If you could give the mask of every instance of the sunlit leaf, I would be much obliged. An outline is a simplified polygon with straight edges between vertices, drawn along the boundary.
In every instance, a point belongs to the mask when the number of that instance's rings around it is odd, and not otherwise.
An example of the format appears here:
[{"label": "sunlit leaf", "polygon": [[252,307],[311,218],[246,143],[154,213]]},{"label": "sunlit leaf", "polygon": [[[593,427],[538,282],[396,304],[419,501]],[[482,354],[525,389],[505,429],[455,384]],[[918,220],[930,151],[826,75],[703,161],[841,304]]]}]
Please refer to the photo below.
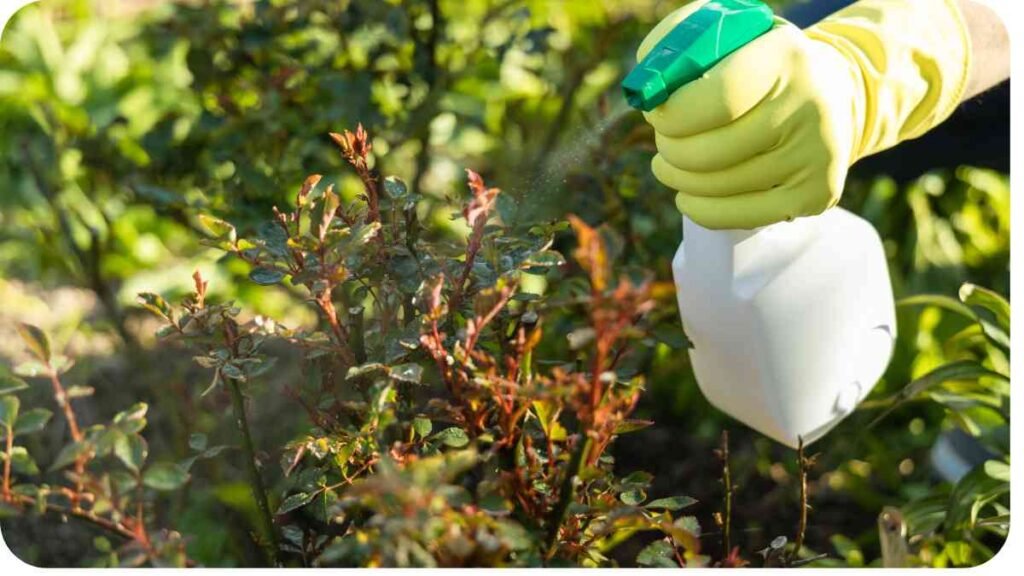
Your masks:
[{"label": "sunlit leaf", "polygon": [[51,356],[51,348],[49,339],[45,332],[39,328],[33,325],[25,323],[17,323],[17,329],[26,346],[35,358],[42,363],[49,363]]},{"label": "sunlit leaf", "polygon": [[13,395],[0,396],[0,427],[9,428],[14,428],[17,422],[19,409],[20,405],[20,401],[18,397]]},{"label": "sunlit leaf", "polygon": [[120,434],[114,444],[114,453],[119,460],[130,470],[134,472],[141,470],[145,463],[148,453],[148,445],[144,438],[137,434]]},{"label": "sunlit leaf", "polygon": [[981,307],[993,314],[1000,329],[1006,333],[1010,333],[1010,305],[1008,301],[996,292],[970,283],[966,283],[960,287],[959,296],[961,301],[968,305]]},{"label": "sunlit leaf", "polygon": [[432,423],[428,418],[420,417],[415,417],[412,423],[413,429],[418,436],[425,439],[432,431]]},{"label": "sunlit leaf", "polygon": [[207,233],[214,238],[232,242],[236,241],[236,234],[235,227],[225,221],[207,214],[200,214],[198,218]]},{"label": "sunlit leaf", "polygon": [[695,504],[697,500],[688,496],[676,496],[670,497],[656,499],[646,504],[644,507],[650,509],[663,509],[672,511],[676,511]]}]

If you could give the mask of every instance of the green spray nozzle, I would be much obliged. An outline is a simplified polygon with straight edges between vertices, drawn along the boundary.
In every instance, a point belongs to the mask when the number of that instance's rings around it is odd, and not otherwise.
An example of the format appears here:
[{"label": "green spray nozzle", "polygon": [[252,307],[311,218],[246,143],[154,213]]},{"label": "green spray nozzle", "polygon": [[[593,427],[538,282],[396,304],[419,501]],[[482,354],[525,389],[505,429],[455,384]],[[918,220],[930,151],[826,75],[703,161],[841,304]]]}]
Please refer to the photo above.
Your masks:
[{"label": "green spray nozzle", "polygon": [[728,55],[771,29],[774,19],[772,9],[759,0],[711,0],[677,25],[661,39],[642,61],[629,73],[622,83],[625,96],[630,106],[648,112],[667,100],[674,91],[699,77]]}]

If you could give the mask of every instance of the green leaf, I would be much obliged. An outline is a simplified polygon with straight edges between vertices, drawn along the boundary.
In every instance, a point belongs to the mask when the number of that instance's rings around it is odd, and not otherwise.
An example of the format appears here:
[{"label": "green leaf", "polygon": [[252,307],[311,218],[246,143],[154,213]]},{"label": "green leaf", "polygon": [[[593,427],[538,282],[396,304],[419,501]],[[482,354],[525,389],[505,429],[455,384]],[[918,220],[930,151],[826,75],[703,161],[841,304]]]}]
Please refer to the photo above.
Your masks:
[{"label": "green leaf", "polygon": [[652,421],[636,419],[627,419],[616,424],[614,431],[615,434],[624,434],[640,430],[651,426],[655,423]]},{"label": "green leaf", "polygon": [[215,370],[211,381],[209,385],[201,392],[200,396],[201,398],[206,396],[216,389],[221,382],[221,376],[219,370]]},{"label": "green leaf", "polygon": [[189,445],[192,450],[199,452],[206,450],[208,443],[208,439],[206,435],[201,433],[192,433],[189,438]]},{"label": "green leaf", "polygon": [[645,505],[644,508],[651,509],[663,509],[673,511],[679,510],[695,504],[697,500],[691,497],[685,496],[675,496],[673,497],[661,498],[652,501]]},{"label": "green leaf", "polygon": [[399,200],[404,198],[408,193],[407,187],[405,182],[399,178],[393,176],[389,176],[383,180],[383,188],[386,195],[393,200]]},{"label": "green leaf", "polygon": [[955,566],[966,566],[972,563],[971,558],[971,546],[967,542],[959,541],[951,541],[945,543],[944,552]]},{"label": "green leaf", "polygon": [[[11,467],[14,472],[21,474],[34,476],[40,474],[40,470],[32,457],[28,453],[26,448],[21,446],[13,446],[11,453]],[[5,454],[0,450],[0,460],[5,459]]]},{"label": "green leaf", "polygon": [[554,416],[554,402],[543,400],[535,400],[531,404],[543,431],[544,431],[545,435],[550,435],[549,430],[551,421]]},{"label": "green leaf", "polygon": [[632,506],[640,506],[646,498],[646,493],[640,489],[631,489],[623,492],[619,496],[621,501],[626,504]]},{"label": "green leaf", "polygon": [[289,236],[277,221],[266,221],[257,227],[257,235],[267,250],[276,255],[282,257],[288,256],[289,252],[287,241]]},{"label": "green leaf", "polygon": [[657,540],[652,542],[642,549],[636,558],[636,563],[642,566],[664,568],[677,568],[679,567],[674,558],[673,546],[664,540]]},{"label": "green leaf", "polygon": [[82,398],[91,396],[95,393],[95,389],[93,387],[76,385],[70,387],[66,390],[66,394],[69,399]]},{"label": "green leaf", "polygon": [[19,333],[29,350],[36,359],[43,363],[49,363],[51,356],[51,348],[49,339],[44,331],[33,325],[25,323],[18,323],[17,328]]},{"label": "green leaf", "polygon": [[974,361],[962,360],[941,366],[908,384],[898,392],[885,400],[892,403],[885,411],[873,420],[869,427],[874,425],[900,406],[937,386],[949,381],[962,380],[976,380],[983,377],[989,377],[1006,382],[1010,381],[1006,376],[990,370]]},{"label": "green leaf", "polygon": [[439,432],[431,438],[440,442],[447,446],[455,448],[460,448],[467,445],[469,440],[464,430],[457,427],[449,427]]},{"label": "green leaf", "polygon": [[63,447],[53,462],[50,466],[51,471],[58,470],[72,464],[80,457],[86,454],[90,451],[91,447],[90,443],[82,441],[80,442],[73,442]]},{"label": "green leaf", "polygon": [[683,516],[683,517],[676,519],[673,524],[675,527],[683,530],[695,537],[699,537],[701,533],[701,528],[697,519],[695,516]]},{"label": "green leaf", "polygon": [[162,462],[150,466],[145,472],[143,478],[143,482],[145,486],[161,491],[167,491],[174,490],[181,487],[189,480],[190,476],[188,472],[175,463]]},{"label": "green leaf", "polygon": [[273,285],[278,283],[285,277],[285,273],[276,269],[258,267],[251,270],[249,274],[250,279],[257,284],[262,285]]},{"label": "green leaf", "polygon": [[43,430],[52,417],[52,412],[46,409],[37,408],[26,411],[19,416],[14,431],[16,436],[34,433]]},{"label": "green leaf", "polygon": [[426,438],[432,431],[432,422],[428,418],[422,417],[415,417],[412,423],[413,431],[422,438]]},{"label": "green leaf", "polygon": [[5,374],[0,374],[0,396],[12,394],[28,388],[28,384],[23,380],[13,375]]},{"label": "green leaf", "polygon": [[20,404],[18,396],[8,395],[0,397],[0,427],[7,428],[14,428],[18,419],[18,415]]},{"label": "green leaf", "polygon": [[316,494],[314,493],[297,493],[289,496],[282,502],[277,512],[278,515],[284,514],[300,508],[308,504],[315,498]]},{"label": "green leaf", "polygon": [[113,426],[105,427],[97,426],[94,432],[90,435],[89,439],[93,446],[93,452],[96,457],[104,457],[112,453],[118,438],[124,435],[120,428]]},{"label": "green leaf", "polygon": [[137,434],[121,434],[116,439],[114,443],[114,455],[130,470],[136,473],[141,470],[145,463],[148,453],[148,447],[144,438]]},{"label": "green leaf", "polygon": [[993,477],[989,474],[988,466],[978,466],[959,480],[949,495],[946,515],[943,524],[947,540],[956,540],[967,537],[969,532],[973,529],[979,513],[983,507],[1009,492],[1010,486],[1008,482]]},{"label": "green leaf", "polygon": [[551,250],[534,253],[529,256],[524,263],[524,266],[531,267],[539,267],[543,268],[560,266],[564,265],[566,261],[564,256],[559,252]]},{"label": "green leaf", "polygon": [[654,478],[652,474],[648,472],[640,470],[638,470],[629,474],[620,481],[623,486],[648,488],[649,487]]},{"label": "green leaf", "polygon": [[[1008,328],[1004,329],[980,316],[968,305],[954,298],[938,295],[918,295],[903,299],[897,302],[897,306],[935,306],[958,314],[977,323],[981,326],[984,333],[994,344],[1008,350],[1009,344]],[[968,289],[968,294],[961,294],[961,297],[967,297],[974,293],[977,288]],[[979,295],[975,297],[976,301],[980,299],[988,300]],[[998,303],[991,305],[999,307]],[[965,292],[962,287],[961,292]]]},{"label": "green leaf", "polygon": [[46,375],[49,370],[45,364],[35,360],[29,360],[19,364],[13,369],[16,375],[28,377],[37,377]]},{"label": "green leaf", "polygon": [[128,409],[117,414],[113,420],[113,424],[128,434],[136,433],[142,430],[146,426],[146,421],[145,417],[148,410],[148,404],[139,402],[135,404]]},{"label": "green leaf", "polygon": [[420,384],[422,379],[423,369],[421,365],[414,363],[409,363],[390,367],[390,375],[394,380],[415,384]]},{"label": "green leaf", "polygon": [[235,242],[236,238],[236,234],[235,227],[228,222],[206,214],[200,214],[198,218],[206,232],[212,237],[218,239],[225,240],[229,242]]},{"label": "green leaf", "polygon": [[349,368],[346,374],[346,380],[351,380],[364,377],[374,373],[389,374],[390,370],[386,365],[379,363],[369,363]]},{"label": "green leaf", "polygon": [[1006,333],[1010,333],[1010,304],[1004,297],[992,290],[969,283],[964,283],[959,290],[960,300],[969,306],[978,306],[992,313],[996,320],[998,326]]},{"label": "green leaf", "polygon": [[971,308],[954,298],[941,295],[922,294],[901,299],[895,303],[899,306],[909,307],[912,306],[933,306],[954,312],[972,320],[978,320],[977,316]]},{"label": "green leaf", "polygon": [[148,292],[144,292],[137,295],[137,302],[144,308],[158,316],[168,320],[172,320],[172,308],[163,297],[158,294]]},{"label": "green leaf", "polygon": [[1010,482],[1010,468],[1008,463],[997,460],[989,460],[984,463],[984,470],[988,476],[994,479],[1006,482]]}]

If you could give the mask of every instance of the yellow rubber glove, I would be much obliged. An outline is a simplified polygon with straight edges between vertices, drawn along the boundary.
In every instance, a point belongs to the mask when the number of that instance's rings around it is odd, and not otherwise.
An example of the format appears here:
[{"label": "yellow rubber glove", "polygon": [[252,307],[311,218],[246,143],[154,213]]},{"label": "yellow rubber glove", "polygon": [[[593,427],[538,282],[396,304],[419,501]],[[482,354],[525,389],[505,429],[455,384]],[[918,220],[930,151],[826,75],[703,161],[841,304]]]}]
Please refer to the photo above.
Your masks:
[{"label": "yellow rubber glove", "polygon": [[[704,76],[677,90],[667,101],[644,116],[655,127],[658,153],[652,161],[653,173],[662,183],[678,191],[677,207],[699,225],[714,229],[750,229],[797,217],[817,214],[838,203],[849,167],[859,159],[921,135],[947,118],[960,102],[968,78],[970,41],[955,0],[862,0],[803,31],[779,17],[773,29],[724,59]],[[638,51],[638,61],[678,23],[707,2],[698,0],[670,14],[648,35]]]}]

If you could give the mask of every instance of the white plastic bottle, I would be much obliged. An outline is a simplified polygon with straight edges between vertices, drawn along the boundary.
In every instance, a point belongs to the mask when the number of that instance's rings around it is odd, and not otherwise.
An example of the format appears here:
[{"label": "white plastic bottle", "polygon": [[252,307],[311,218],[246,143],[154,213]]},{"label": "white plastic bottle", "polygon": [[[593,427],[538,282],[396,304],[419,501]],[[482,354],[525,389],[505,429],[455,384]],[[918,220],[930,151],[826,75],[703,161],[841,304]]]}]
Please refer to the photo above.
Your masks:
[{"label": "white plastic bottle", "polygon": [[896,334],[894,303],[885,257],[879,236],[869,223],[845,210],[836,207],[820,215],[777,224],[750,231],[710,231],[683,217],[683,239],[672,264],[683,327],[694,346],[689,352],[700,389],[712,405],[758,431],[788,446],[796,447],[801,436],[805,445],[821,437],[854,409],[882,375],[890,359]]}]

